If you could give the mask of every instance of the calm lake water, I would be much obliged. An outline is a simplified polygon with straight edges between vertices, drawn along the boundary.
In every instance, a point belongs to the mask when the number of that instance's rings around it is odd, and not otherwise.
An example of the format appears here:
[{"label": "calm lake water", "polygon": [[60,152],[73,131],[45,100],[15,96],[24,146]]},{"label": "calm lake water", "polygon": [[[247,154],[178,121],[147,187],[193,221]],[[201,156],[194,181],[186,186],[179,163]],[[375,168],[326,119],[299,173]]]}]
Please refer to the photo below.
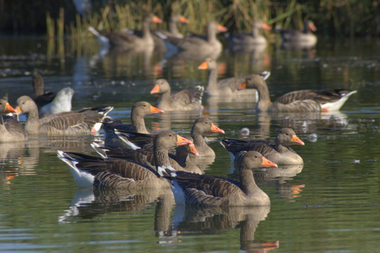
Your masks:
[{"label": "calm lake water", "polygon": [[[380,148],[379,144],[380,110],[380,41],[372,39],[360,40],[320,40],[316,47],[310,50],[283,49],[275,44],[254,52],[235,53],[224,50],[220,57],[220,77],[242,76],[266,70],[272,73],[267,82],[273,99],[284,93],[298,89],[345,88],[357,90],[339,112],[331,114],[256,114],[254,101],[224,102],[204,99],[204,112],[167,113],[146,118],[147,125],[158,129],[172,129],[182,134],[188,134],[194,121],[201,115],[210,117],[215,124],[226,131],[225,136],[239,138],[239,130],[244,127],[250,128],[250,138],[273,138],[281,127],[292,127],[306,145],[293,147],[305,160],[304,166],[291,166],[257,172],[257,183],[271,197],[271,206],[258,208],[217,208],[203,209],[175,206],[170,191],[133,193],[127,191],[78,189],[67,166],[57,158],[56,150],[95,154],[89,144],[94,141],[101,142],[104,135],[66,138],[50,138],[42,136],[24,143],[0,144],[0,252],[236,252],[243,250],[250,252],[363,252],[380,252]],[[73,110],[86,106],[112,105],[116,108],[108,115],[129,122],[130,108],[136,102],[142,100],[154,103],[157,98],[149,94],[156,78],[167,78],[175,90],[207,83],[207,71],[197,70],[202,61],[179,59],[164,59],[164,53],[138,54],[118,52],[98,53],[97,41],[91,38],[83,44],[51,42],[37,38],[0,38],[0,96],[8,94],[11,105],[22,95],[34,95],[30,83],[32,70],[39,69],[45,79],[45,90],[56,92],[68,85],[74,89]],[[206,174],[236,177],[231,171],[230,156],[217,141],[224,135],[213,134],[206,137],[217,154],[215,161],[208,161]]]}]

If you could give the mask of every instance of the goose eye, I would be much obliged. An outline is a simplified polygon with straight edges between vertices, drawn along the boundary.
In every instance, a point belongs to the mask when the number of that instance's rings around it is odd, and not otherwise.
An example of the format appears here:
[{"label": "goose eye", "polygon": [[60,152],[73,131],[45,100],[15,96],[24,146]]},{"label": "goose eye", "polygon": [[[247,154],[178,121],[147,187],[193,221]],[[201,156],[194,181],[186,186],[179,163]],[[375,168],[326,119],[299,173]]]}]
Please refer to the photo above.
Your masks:
[{"label": "goose eye", "polygon": [[252,78],[248,78],[249,82],[251,79]]},{"label": "goose eye", "polygon": [[257,154],[256,156],[255,154],[255,158],[258,158]]},{"label": "goose eye", "polygon": [[172,137],[174,135],[170,134],[169,133],[169,137]]},{"label": "goose eye", "polygon": [[146,107],[146,105],[143,105],[143,107]]},{"label": "goose eye", "polygon": [[0,102],[0,105],[2,105],[2,102]]}]

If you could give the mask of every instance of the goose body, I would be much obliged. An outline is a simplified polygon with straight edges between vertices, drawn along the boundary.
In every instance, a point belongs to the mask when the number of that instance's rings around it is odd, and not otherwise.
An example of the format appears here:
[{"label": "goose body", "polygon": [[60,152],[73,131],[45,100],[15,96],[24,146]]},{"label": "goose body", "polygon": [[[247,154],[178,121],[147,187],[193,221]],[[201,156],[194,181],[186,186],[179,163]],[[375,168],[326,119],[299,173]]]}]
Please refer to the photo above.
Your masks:
[{"label": "goose body", "polygon": [[21,123],[11,116],[3,115],[7,113],[12,113],[16,112],[14,108],[5,100],[4,99],[0,99],[0,142],[7,142],[24,141],[28,139],[28,136],[24,128],[21,124]]},{"label": "goose body", "polygon": [[45,116],[62,112],[67,112],[71,111],[72,105],[72,98],[74,94],[74,90],[68,87],[59,91],[52,101],[48,104],[47,104],[40,109],[40,115],[41,115]]},{"label": "goose body", "polygon": [[317,42],[317,38],[312,32],[312,31],[316,31],[316,28],[313,22],[307,19],[304,23],[304,29],[302,30],[297,30],[277,29],[277,30],[281,35],[282,42],[285,43],[298,43],[304,45],[309,45],[311,46],[316,44]]},{"label": "goose body", "polygon": [[[159,176],[155,167],[150,166],[131,161],[125,159],[111,158],[106,159],[82,154],[66,153],[58,150],[58,158],[65,162],[69,167],[78,186],[79,187],[119,188],[131,188],[135,189],[148,188],[154,188],[169,187],[168,182]],[[154,144],[154,159],[157,166],[170,166],[168,153],[168,149],[181,145],[191,144],[191,142],[172,131],[162,131],[156,136]]]},{"label": "goose body", "polygon": [[231,47],[237,46],[250,45],[257,45],[266,44],[267,42],[266,38],[260,34],[260,30],[263,29],[267,30],[271,30],[271,27],[262,21],[257,21],[252,24],[252,33],[237,33],[231,34],[228,38]]},{"label": "goose body", "polygon": [[261,153],[265,157],[279,165],[289,164],[303,164],[303,159],[294,150],[289,147],[289,145],[304,145],[304,142],[300,140],[292,129],[288,128],[283,128],[279,130],[279,131],[274,142],[261,140],[241,140],[226,138],[222,139],[221,143],[224,148],[230,153],[232,162],[238,162],[235,158],[239,152],[244,151],[248,151],[252,150]]},{"label": "goose body", "polygon": [[[208,57],[197,69],[207,69],[209,72],[208,79],[208,83],[205,91],[208,96],[234,97],[241,99],[240,98],[248,96],[252,100],[256,99],[257,95],[257,91],[252,89],[248,90],[238,90],[238,87],[249,77],[257,74],[254,74],[249,76],[241,77],[235,77],[218,80],[218,65],[216,61]],[[270,72],[265,72],[267,75],[261,77],[265,79],[270,75]]]},{"label": "goose body", "polygon": [[44,81],[42,75],[38,73],[35,73],[32,77],[32,81],[31,86],[33,87],[34,91],[34,100],[39,109],[46,105],[50,103],[54,99],[56,95],[52,92],[44,92]]},{"label": "goose body", "polygon": [[154,47],[154,40],[152,36],[150,31],[149,26],[151,22],[157,23],[161,23],[162,20],[155,16],[151,14],[143,17],[142,33],[142,37],[137,36],[137,35],[126,32],[106,32],[96,31],[93,27],[89,27],[89,31],[93,33],[97,37],[98,41],[101,46],[112,47],[118,47],[126,49],[138,50],[142,49],[143,50],[148,47]]},{"label": "goose body", "polygon": [[18,105],[16,109],[18,113],[23,113],[27,114],[27,120],[25,124],[25,129],[28,134],[33,135],[37,134],[53,136],[79,135],[92,134],[96,133],[100,129],[102,120],[114,107],[94,108],[85,108],[75,112],[63,112],[55,114],[39,119],[38,109],[34,101],[29,96],[22,96],[17,101]]},{"label": "goose body", "polygon": [[308,90],[300,90],[287,93],[280,97],[274,102],[272,103],[270,99],[269,92],[266,82],[261,78],[253,76],[247,78],[245,82],[238,89],[253,88],[257,89],[259,96],[259,100],[256,105],[256,112],[268,111],[281,112],[317,112],[321,111],[325,112],[336,111],[340,109],[348,98],[357,91],[353,91],[344,89]]},{"label": "goose body", "polygon": [[154,88],[152,89],[150,93],[153,94],[161,93],[161,97],[157,101],[155,104],[155,107],[167,111],[185,111],[198,110],[202,110],[202,96],[204,91],[204,87],[200,86],[192,87],[175,93],[171,93],[171,88],[169,83],[164,79],[158,79],[155,84]]},{"label": "goose body", "polygon": [[270,205],[270,200],[267,194],[260,189],[256,184],[253,177],[253,168],[266,167],[277,167],[276,164],[263,157],[260,153],[253,151],[249,151],[244,157],[240,165],[239,174],[240,182],[230,179],[206,175],[198,175],[179,171],[175,172],[167,168],[159,167],[159,174],[162,176],[171,180],[171,187],[177,204],[182,205],[213,206],[261,206]]},{"label": "goose body", "polygon": [[207,35],[206,39],[198,37],[188,37],[182,38],[168,37],[164,36],[166,41],[172,44],[180,50],[188,52],[192,54],[197,55],[201,54],[204,58],[207,57],[217,55],[222,51],[223,46],[221,42],[217,39],[216,34],[219,32],[224,32],[228,29],[215,22],[209,22],[207,25]]}]

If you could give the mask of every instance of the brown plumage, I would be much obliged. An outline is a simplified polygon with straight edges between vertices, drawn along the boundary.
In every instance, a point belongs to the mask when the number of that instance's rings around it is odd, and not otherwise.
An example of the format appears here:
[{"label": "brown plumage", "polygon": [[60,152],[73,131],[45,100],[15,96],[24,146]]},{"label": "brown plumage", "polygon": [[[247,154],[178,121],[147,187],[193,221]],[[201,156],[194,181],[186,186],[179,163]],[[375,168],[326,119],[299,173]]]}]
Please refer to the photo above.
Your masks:
[{"label": "brown plumage", "polygon": [[240,85],[239,89],[251,88],[252,89],[257,89],[259,96],[259,100],[256,105],[256,112],[268,111],[285,112],[316,112],[321,111],[326,112],[338,110],[343,105],[350,95],[351,95],[357,92],[343,89],[327,90],[302,90],[290,92],[285,94],[272,103],[270,99],[268,87],[266,83],[263,79],[256,76],[252,76],[247,78],[245,82]]},{"label": "brown plumage", "polygon": [[154,47],[154,41],[150,31],[149,26],[151,22],[157,23],[161,23],[163,21],[152,14],[144,15],[142,26],[142,37],[137,36],[137,35],[125,32],[107,32],[97,31],[91,27],[89,29],[93,34],[97,36],[99,43],[103,46],[119,47],[125,49],[139,50],[143,50],[149,47]]},{"label": "brown plumage", "polygon": [[11,116],[7,116],[3,114],[9,113],[13,113],[17,111],[4,99],[0,99],[0,142],[7,142],[24,141],[28,139],[28,136],[24,128],[21,124],[21,123]]},{"label": "brown plumage", "polygon": [[260,20],[261,21],[257,21],[253,22],[252,27],[252,32],[250,33],[234,33],[229,36],[228,39],[232,48],[235,46],[254,45],[266,44],[268,42],[267,41],[264,36],[260,35],[260,30],[264,29],[267,30],[271,30],[271,27],[262,21]]},{"label": "brown plumage", "polygon": [[249,96],[252,100],[256,98],[257,94],[257,90],[238,90],[238,87],[245,81],[248,76],[242,77],[235,77],[223,79],[218,81],[218,65],[216,61],[208,57],[197,69],[206,69],[209,71],[208,82],[205,93],[209,96],[236,97],[240,99],[244,96]]},{"label": "brown plumage", "polygon": [[50,92],[44,92],[44,81],[42,75],[38,73],[35,73],[32,77],[32,83],[31,85],[34,89],[34,96],[33,100],[34,100],[39,109],[53,101],[56,95],[55,93],[48,91]]},{"label": "brown plumage", "polygon": [[202,102],[202,98],[204,90],[204,87],[200,86],[192,87],[175,93],[171,93],[171,89],[170,85],[167,80],[163,79],[157,79],[154,87],[150,93],[153,94],[161,94],[160,98],[156,101],[155,106],[160,109],[166,111],[182,111],[201,110],[203,109]]},{"label": "brown plumage", "polygon": [[256,184],[253,177],[253,168],[264,167],[277,167],[277,165],[263,157],[261,154],[255,151],[249,151],[244,157],[240,167],[239,176],[240,182],[234,180],[206,175],[200,175],[183,172],[174,172],[171,170],[164,168],[159,168],[159,174],[172,180],[172,188],[177,204],[207,206],[253,206],[270,205],[270,200],[267,194],[260,189]]},{"label": "brown plumage", "polygon": [[194,123],[190,134],[196,149],[198,152],[200,156],[204,156],[215,157],[215,153],[213,149],[208,146],[203,136],[205,134],[212,133],[210,132],[219,133],[224,133],[224,131],[216,126],[217,125],[213,124],[211,120],[205,117],[200,117],[202,118],[197,119]]},{"label": "brown plumage", "polygon": [[28,134],[57,135],[65,136],[66,135],[81,135],[94,133],[99,129],[96,129],[97,125],[102,122],[102,120],[113,107],[95,108],[84,108],[76,112],[63,112],[55,114],[39,119],[38,109],[34,101],[29,96],[21,96],[17,101],[18,105],[16,109],[18,113],[23,113],[27,114],[27,120],[25,125],[25,129]]},{"label": "brown plumage", "polygon": [[301,43],[304,45],[309,45],[311,46],[316,44],[317,42],[317,38],[312,32],[312,31],[316,31],[316,28],[314,24],[311,20],[305,20],[304,25],[304,29],[302,30],[296,30],[280,29],[276,29],[281,35],[282,42],[284,43],[288,42],[293,43]]},{"label": "brown plumage", "polygon": [[[68,164],[76,182],[81,187],[92,187],[119,188],[153,188],[168,187],[169,185],[167,181],[159,176],[155,168],[147,165],[143,165],[139,163],[123,159],[111,158],[105,159],[97,157],[89,156],[82,154],[70,153],[68,154],[58,150],[58,157],[63,161]],[[154,143],[154,161],[157,166],[170,166],[170,163],[167,149],[176,147],[178,145],[185,145],[191,143],[190,141],[178,135],[172,131],[162,131],[156,136]]]},{"label": "brown plumage", "polygon": [[222,146],[231,154],[231,158],[233,162],[239,163],[239,160],[237,156],[239,152],[244,151],[248,151],[252,150],[261,153],[265,157],[271,161],[279,165],[282,164],[303,164],[303,159],[294,150],[289,147],[289,145],[304,145],[304,143],[298,138],[293,130],[289,128],[283,128],[279,130],[279,131],[274,142],[270,141],[258,140],[250,140],[250,141],[225,138],[221,140]]}]

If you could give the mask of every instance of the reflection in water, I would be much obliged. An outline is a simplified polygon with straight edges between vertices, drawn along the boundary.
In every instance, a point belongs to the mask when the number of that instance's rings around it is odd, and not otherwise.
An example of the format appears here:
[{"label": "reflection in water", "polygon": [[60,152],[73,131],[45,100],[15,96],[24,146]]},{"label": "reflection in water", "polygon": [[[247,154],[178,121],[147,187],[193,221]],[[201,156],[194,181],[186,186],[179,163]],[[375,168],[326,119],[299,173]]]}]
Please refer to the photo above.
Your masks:
[{"label": "reflection in water", "polygon": [[162,189],[158,191],[154,189],[147,189],[136,191],[129,189],[103,189],[99,188],[95,189],[85,188],[78,188],[76,193],[68,209],[66,209],[63,215],[58,217],[58,222],[62,224],[84,222],[93,219],[106,213],[115,212],[141,211],[148,206],[158,200],[156,207],[154,222],[154,228],[158,236],[164,236],[171,233],[170,216],[174,203],[174,197],[170,188]]},{"label": "reflection in water", "polygon": [[279,247],[279,241],[258,241],[253,238],[257,227],[260,222],[265,220],[270,210],[270,206],[252,207],[211,207],[207,208],[187,206],[177,206],[175,208],[172,220],[174,230],[184,242],[184,237],[189,236],[209,234],[219,234],[228,229],[235,229],[239,223],[241,228],[240,233],[240,248],[249,252],[262,252]]}]

